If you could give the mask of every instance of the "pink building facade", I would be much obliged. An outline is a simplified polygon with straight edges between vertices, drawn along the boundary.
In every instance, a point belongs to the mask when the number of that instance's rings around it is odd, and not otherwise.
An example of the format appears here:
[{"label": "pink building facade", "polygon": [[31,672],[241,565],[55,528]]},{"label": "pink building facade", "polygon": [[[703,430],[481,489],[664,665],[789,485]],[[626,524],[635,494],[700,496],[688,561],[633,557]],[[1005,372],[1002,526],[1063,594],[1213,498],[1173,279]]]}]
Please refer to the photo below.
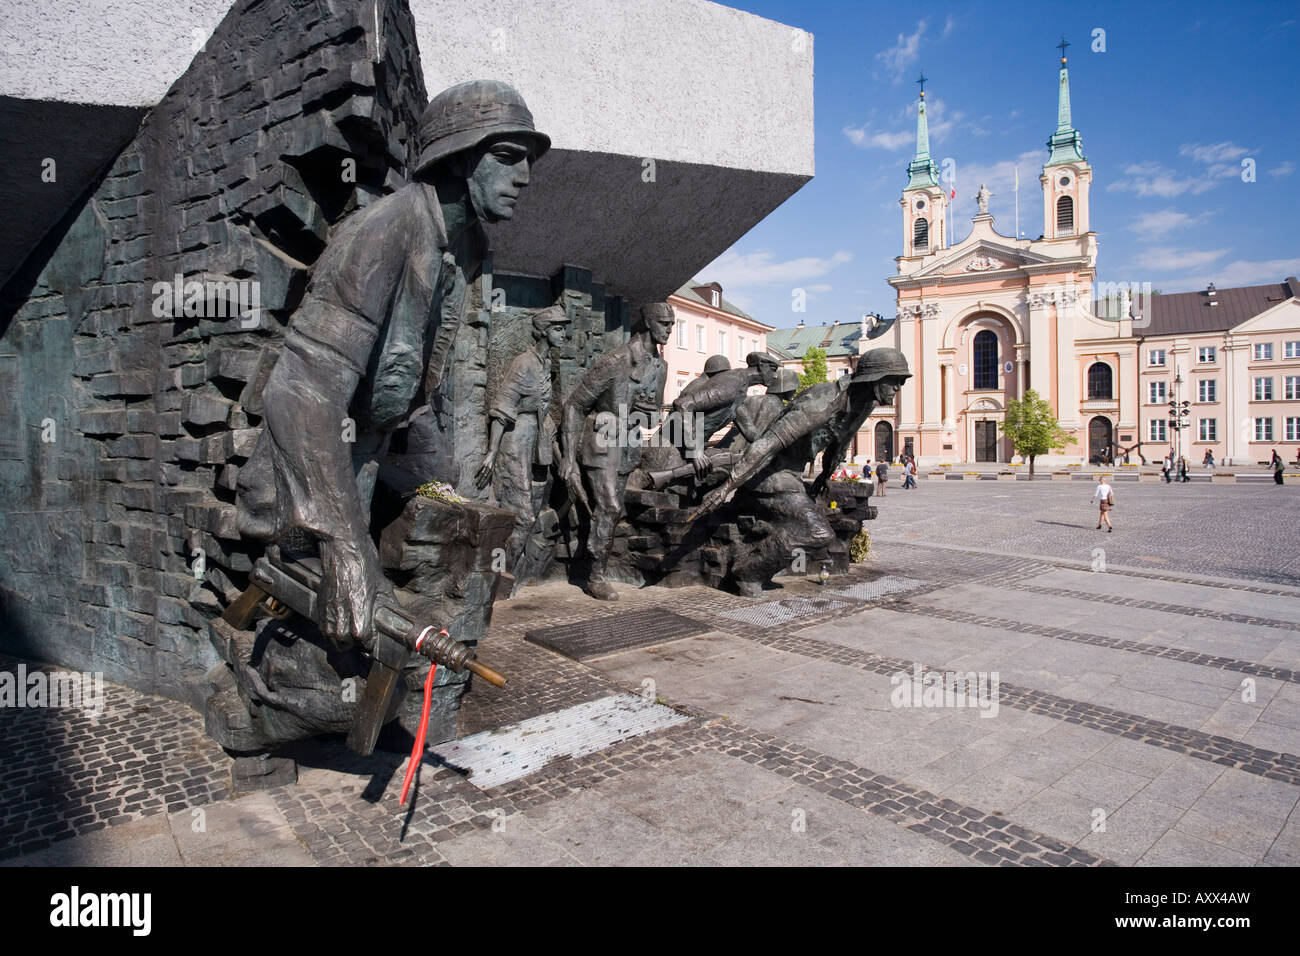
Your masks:
[{"label": "pink building facade", "polygon": [[[1141,430],[1146,458],[1158,458],[1169,451],[1186,456],[1194,467],[1202,464],[1208,451],[1217,465],[1232,466],[1268,462],[1274,450],[1287,461],[1300,459],[1300,280],[1290,277],[1280,284],[1205,291],[1154,298],[1152,319],[1140,332]],[[1176,404],[1178,429],[1169,415],[1171,401]]]},{"label": "pink building facade", "polygon": [[749,352],[767,352],[767,335],[774,327],[759,322],[722,297],[721,287],[716,283],[692,282],[668,297],[676,318],[673,337],[662,351],[668,367],[664,398],[665,406],[669,405],[692,380],[703,374],[704,364],[710,356],[719,355],[725,356],[733,368],[743,366]]},{"label": "pink building facade", "polygon": [[1160,295],[1138,282],[1096,284],[1098,242],[1090,223],[1089,194],[1093,173],[1071,120],[1068,74],[1062,58],[1057,126],[1040,176],[1043,234],[1034,240],[1001,235],[987,209],[987,192],[981,187],[970,234],[955,244],[946,225],[950,193],[930,155],[923,94],[918,109],[918,146],[902,196],[902,253],[889,283],[896,292],[897,317],[873,345],[891,345],[904,351],[915,377],[900,391],[893,421],[897,453],[912,452],[922,464],[1020,461],[1003,431],[1007,403],[1031,388],[1046,400],[1074,443],[1037,460],[1047,467],[1110,460],[1157,461],[1172,450],[1199,466],[1209,451],[1217,466],[1267,462],[1274,448],[1290,461],[1300,454],[1300,284],[1293,278],[1271,285]]}]

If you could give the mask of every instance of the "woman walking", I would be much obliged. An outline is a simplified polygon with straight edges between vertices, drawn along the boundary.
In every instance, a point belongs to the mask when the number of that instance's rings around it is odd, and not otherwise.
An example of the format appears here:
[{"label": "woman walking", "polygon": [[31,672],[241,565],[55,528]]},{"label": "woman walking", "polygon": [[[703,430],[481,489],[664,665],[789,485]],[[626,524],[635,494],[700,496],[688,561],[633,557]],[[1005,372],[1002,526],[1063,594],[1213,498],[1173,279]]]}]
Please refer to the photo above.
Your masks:
[{"label": "woman walking", "polygon": [[1108,532],[1113,532],[1109,512],[1113,504],[1113,488],[1107,481],[1105,475],[1099,475],[1097,484],[1091,501],[1099,504],[1099,522],[1096,529],[1100,530],[1104,522]]},{"label": "woman walking", "polygon": [[1284,463],[1278,454],[1275,449],[1272,454],[1272,458],[1270,462],[1270,466],[1273,470],[1275,483],[1279,485],[1284,484],[1283,477]]}]

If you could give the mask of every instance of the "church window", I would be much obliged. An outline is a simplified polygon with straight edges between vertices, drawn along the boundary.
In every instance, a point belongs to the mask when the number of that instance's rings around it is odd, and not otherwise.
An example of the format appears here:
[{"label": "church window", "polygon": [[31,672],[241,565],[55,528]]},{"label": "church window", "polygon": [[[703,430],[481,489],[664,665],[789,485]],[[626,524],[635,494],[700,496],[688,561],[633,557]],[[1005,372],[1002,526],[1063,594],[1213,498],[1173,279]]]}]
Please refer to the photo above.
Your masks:
[{"label": "church window", "polygon": [[1074,235],[1074,208],[1072,196],[1062,196],[1057,202],[1056,210],[1057,216],[1057,236]]},{"label": "church window", "polygon": [[973,345],[973,389],[996,389],[998,385],[998,341],[995,332],[984,330],[976,334]]},{"label": "church window", "polygon": [[914,224],[913,249],[913,254],[928,254],[929,250],[929,224],[927,219],[921,217],[916,220]]},{"label": "church window", "polygon": [[1106,362],[1096,362],[1088,369],[1088,399],[1109,399],[1113,398],[1112,389],[1112,369]]}]

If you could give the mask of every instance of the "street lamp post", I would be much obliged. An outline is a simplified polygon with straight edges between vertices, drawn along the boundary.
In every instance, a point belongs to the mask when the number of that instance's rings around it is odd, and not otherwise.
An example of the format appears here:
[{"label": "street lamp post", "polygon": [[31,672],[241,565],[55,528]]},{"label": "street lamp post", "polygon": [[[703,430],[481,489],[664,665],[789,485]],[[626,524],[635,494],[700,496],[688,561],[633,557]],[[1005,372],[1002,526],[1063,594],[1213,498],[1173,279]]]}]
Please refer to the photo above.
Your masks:
[{"label": "street lamp post", "polygon": [[1180,400],[1182,380],[1180,371],[1174,379],[1175,391],[1175,399],[1169,402],[1169,428],[1173,431],[1175,440],[1176,458],[1180,460],[1182,456],[1181,441],[1181,432],[1190,426],[1190,402],[1186,400]]}]

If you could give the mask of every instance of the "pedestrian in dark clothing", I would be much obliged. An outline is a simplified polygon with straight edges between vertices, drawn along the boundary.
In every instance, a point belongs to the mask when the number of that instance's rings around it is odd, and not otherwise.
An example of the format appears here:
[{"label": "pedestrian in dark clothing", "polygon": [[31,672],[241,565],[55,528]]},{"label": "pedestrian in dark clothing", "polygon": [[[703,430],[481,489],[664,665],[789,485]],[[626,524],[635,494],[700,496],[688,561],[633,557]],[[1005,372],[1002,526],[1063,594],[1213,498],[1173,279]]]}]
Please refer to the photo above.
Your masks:
[{"label": "pedestrian in dark clothing", "polygon": [[876,467],[876,473],[878,493],[882,498],[886,493],[886,485],[888,474],[888,463],[883,459]]},{"label": "pedestrian in dark clothing", "polygon": [[1180,482],[1190,482],[1188,461],[1185,456],[1180,456],[1178,460],[1178,477]]},{"label": "pedestrian in dark clothing", "polygon": [[1273,470],[1275,483],[1279,485],[1284,484],[1283,476],[1284,466],[1284,462],[1274,449],[1270,464]]}]

